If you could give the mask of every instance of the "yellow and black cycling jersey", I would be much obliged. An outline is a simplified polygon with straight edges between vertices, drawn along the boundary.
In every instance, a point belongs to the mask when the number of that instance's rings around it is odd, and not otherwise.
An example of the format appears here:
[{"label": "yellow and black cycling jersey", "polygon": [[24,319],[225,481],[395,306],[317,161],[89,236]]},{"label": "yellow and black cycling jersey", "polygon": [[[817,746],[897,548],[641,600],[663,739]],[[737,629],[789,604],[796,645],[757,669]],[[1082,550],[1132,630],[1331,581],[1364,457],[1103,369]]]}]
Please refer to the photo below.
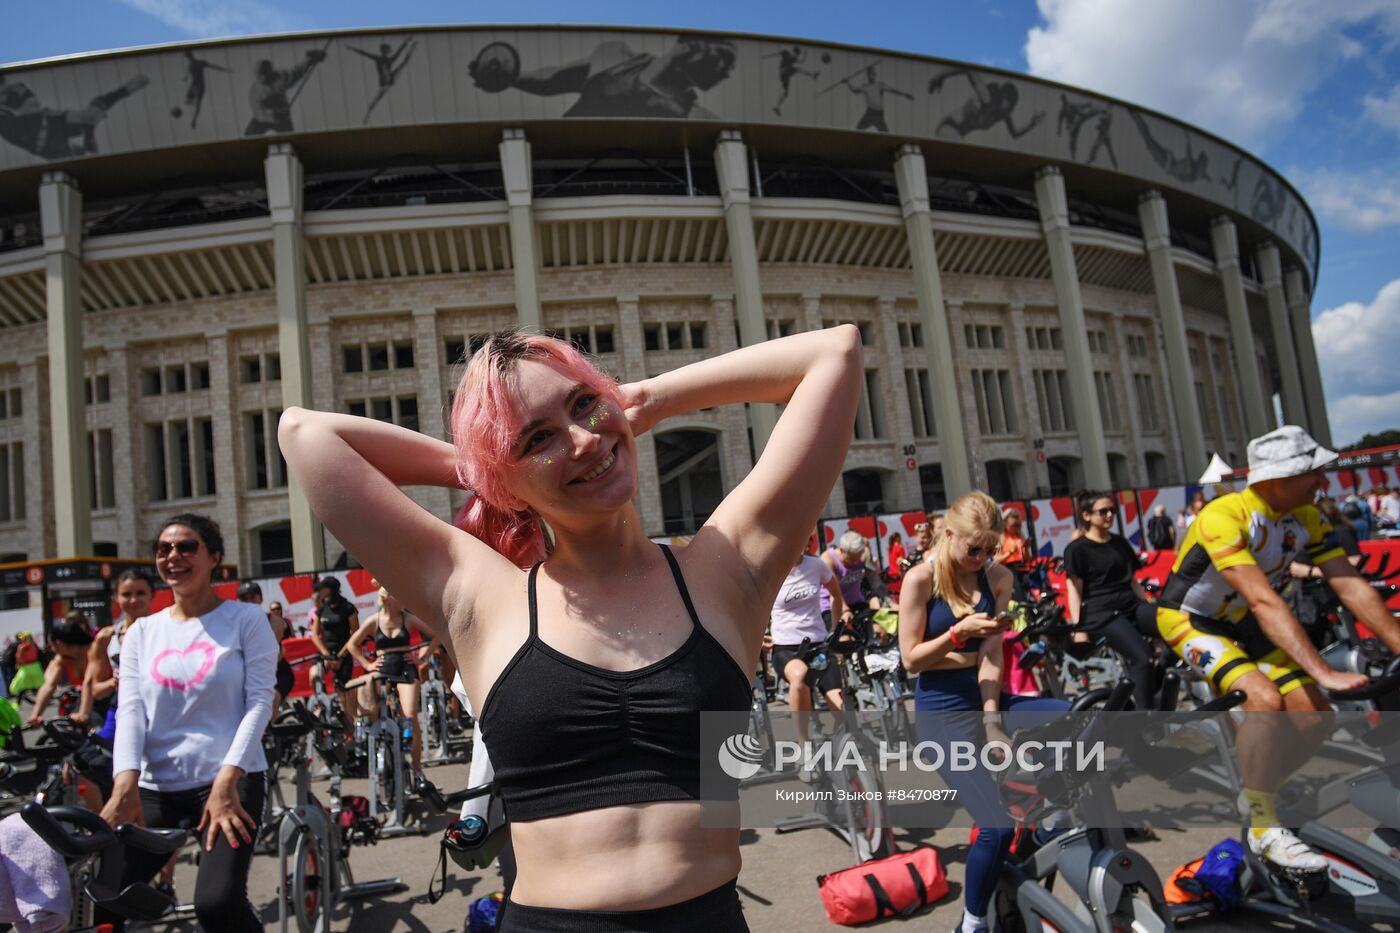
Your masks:
[{"label": "yellow and black cycling jersey", "polygon": [[1333,535],[1331,526],[1311,504],[1281,513],[1273,509],[1250,487],[1241,492],[1228,494],[1209,502],[1189,527],[1157,606],[1224,622],[1240,622],[1250,611],[1246,600],[1224,580],[1221,571],[1238,565],[1256,565],[1277,591],[1288,582],[1290,563],[1303,558],[1317,565],[1345,554]]}]

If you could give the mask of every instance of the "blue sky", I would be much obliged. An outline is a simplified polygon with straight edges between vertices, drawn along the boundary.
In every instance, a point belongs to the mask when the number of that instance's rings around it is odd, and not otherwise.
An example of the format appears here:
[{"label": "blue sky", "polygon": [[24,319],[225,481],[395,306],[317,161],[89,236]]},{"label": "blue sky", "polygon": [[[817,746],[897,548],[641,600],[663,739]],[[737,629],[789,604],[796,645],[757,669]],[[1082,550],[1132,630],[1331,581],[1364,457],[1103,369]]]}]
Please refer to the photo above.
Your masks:
[{"label": "blue sky", "polygon": [[1400,0],[893,0],[872,4],[818,0],[712,0],[689,7],[634,0],[475,2],[373,2],[353,0],[277,3],[270,0],[49,0],[9,6],[0,40],[0,62],[193,38],[307,29],[472,22],[600,23],[710,28],[833,40],[967,60],[1050,78],[1103,92],[1180,117],[1250,149],[1288,176],[1309,201],[1322,226],[1322,263],[1313,304],[1314,328],[1336,442],[1349,443],[1368,431],[1400,427],[1400,367],[1393,362],[1400,325]]}]

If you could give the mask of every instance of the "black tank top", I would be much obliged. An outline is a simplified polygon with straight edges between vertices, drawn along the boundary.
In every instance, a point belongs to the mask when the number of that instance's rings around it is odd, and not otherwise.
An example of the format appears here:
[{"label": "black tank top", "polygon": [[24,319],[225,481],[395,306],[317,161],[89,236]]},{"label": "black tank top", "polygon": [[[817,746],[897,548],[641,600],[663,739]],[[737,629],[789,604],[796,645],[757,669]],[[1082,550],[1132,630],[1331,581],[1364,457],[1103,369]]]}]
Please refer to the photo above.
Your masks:
[{"label": "black tank top", "polygon": [[320,621],[322,632],[322,639],[331,653],[335,653],[347,643],[351,634],[350,620],[357,610],[351,602],[343,597],[336,596],[326,600],[317,611],[317,616]]},{"label": "black tank top", "polygon": [[411,666],[408,659],[409,652],[389,649],[405,649],[411,644],[411,632],[405,624],[398,635],[390,636],[383,633],[382,629],[376,629],[375,645],[381,665],[380,669],[386,677],[399,677],[405,675]]},{"label": "black tank top", "polygon": [[671,549],[661,546],[693,626],[687,641],[668,657],[635,670],[619,672],[595,667],[560,653],[538,638],[536,602],[537,563],[528,576],[529,636],[488,693],[480,724],[509,819],[530,821],[592,809],[649,802],[700,799],[700,712],[749,710],[751,681],[699,620]]}]

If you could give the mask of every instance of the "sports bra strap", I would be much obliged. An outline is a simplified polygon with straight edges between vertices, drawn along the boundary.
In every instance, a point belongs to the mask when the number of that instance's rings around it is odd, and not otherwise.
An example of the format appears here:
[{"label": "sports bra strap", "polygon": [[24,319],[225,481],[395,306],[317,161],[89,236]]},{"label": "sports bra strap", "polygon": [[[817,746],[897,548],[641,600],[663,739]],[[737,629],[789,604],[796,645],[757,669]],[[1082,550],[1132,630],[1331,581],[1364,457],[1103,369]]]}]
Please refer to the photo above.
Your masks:
[{"label": "sports bra strap", "polygon": [[668,545],[661,544],[660,547],[670,567],[674,579],[684,604],[693,623],[699,629],[703,629],[693,604],[677,561]]},{"label": "sports bra strap", "polygon": [[529,640],[533,641],[538,638],[537,619],[536,576],[543,560],[533,565],[528,576],[528,587]]}]

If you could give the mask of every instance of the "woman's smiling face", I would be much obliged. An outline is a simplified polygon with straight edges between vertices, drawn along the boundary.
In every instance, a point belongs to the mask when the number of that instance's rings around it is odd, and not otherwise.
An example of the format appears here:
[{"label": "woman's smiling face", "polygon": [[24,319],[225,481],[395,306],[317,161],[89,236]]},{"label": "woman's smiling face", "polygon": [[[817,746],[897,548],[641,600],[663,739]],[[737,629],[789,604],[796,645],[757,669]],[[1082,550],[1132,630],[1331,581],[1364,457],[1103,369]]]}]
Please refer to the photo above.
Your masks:
[{"label": "woman's smiling face", "polygon": [[512,378],[522,427],[516,434],[511,451],[515,469],[511,470],[506,484],[514,497],[546,519],[560,512],[611,510],[625,505],[634,496],[637,484],[635,441],[617,401],[573,380],[550,365],[536,360],[520,361]]}]

